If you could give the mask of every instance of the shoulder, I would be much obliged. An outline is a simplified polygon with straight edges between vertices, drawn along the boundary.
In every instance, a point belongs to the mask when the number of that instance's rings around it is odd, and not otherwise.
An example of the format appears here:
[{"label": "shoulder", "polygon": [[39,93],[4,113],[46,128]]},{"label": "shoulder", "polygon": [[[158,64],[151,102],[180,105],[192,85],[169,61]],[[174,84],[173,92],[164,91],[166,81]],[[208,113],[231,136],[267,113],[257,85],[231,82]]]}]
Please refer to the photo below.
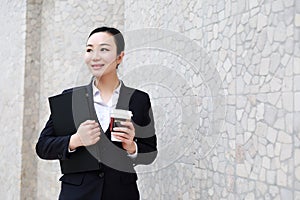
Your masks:
[{"label": "shoulder", "polygon": [[135,100],[134,99],[141,101],[147,101],[149,100],[149,96],[147,92],[146,94],[146,92],[139,89],[129,87],[125,86],[123,87],[126,88],[127,92],[128,90],[131,95],[131,100]]},{"label": "shoulder", "polygon": [[138,96],[139,97],[149,98],[148,92],[147,94],[145,91],[144,91],[137,89],[134,90],[134,95]]},{"label": "shoulder", "polygon": [[62,93],[66,93],[80,90],[85,89],[90,86],[88,85],[84,85],[82,86],[78,86],[71,88],[65,89],[65,91],[64,89]]}]

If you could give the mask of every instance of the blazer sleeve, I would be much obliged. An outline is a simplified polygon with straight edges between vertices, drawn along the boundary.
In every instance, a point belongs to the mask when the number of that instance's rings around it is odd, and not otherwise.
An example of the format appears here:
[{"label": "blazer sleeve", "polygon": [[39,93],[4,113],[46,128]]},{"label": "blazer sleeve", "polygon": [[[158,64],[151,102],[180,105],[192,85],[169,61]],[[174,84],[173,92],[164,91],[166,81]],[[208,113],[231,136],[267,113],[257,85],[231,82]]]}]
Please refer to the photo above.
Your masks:
[{"label": "blazer sleeve", "polygon": [[69,155],[68,148],[71,135],[61,136],[56,136],[54,133],[53,123],[52,119],[50,114],[50,116],[46,124],[39,137],[38,141],[36,145],[36,152],[37,154],[40,158],[49,160],[56,159],[64,160],[67,159],[68,155]]},{"label": "blazer sleeve", "polygon": [[155,159],[157,155],[157,140],[155,132],[153,113],[152,112],[150,99],[147,93],[142,92],[138,91],[132,96],[136,96],[131,99],[130,105],[134,106],[133,113],[133,122],[135,129],[135,134],[136,134],[134,139],[137,145],[138,149],[138,153],[136,158],[134,161],[134,165],[143,164],[148,164],[152,163]]}]

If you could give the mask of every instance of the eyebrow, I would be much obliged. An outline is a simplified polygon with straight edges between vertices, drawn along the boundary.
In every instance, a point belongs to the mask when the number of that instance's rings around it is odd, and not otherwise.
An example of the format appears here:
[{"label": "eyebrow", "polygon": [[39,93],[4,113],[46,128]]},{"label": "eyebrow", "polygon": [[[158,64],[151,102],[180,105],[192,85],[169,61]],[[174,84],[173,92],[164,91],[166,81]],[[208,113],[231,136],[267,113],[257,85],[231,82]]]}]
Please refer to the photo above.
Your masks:
[{"label": "eyebrow", "polygon": [[[112,46],[110,44],[106,43],[103,43],[99,44],[99,46]],[[91,44],[87,44],[87,47],[93,47],[93,45]]]}]

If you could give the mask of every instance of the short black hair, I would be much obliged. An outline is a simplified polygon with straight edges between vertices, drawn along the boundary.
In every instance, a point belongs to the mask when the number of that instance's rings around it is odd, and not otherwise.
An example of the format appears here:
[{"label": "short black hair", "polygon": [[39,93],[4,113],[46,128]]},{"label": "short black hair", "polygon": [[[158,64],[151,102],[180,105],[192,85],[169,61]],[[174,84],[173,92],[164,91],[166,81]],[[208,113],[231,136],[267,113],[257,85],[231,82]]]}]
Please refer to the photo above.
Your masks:
[{"label": "short black hair", "polygon": [[114,37],[114,40],[116,44],[117,48],[117,55],[119,55],[123,50],[124,52],[125,44],[124,38],[121,32],[117,29],[116,28],[103,26],[104,27],[99,27],[95,29],[89,34],[88,39],[94,34],[100,32],[106,32],[110,34]]}]

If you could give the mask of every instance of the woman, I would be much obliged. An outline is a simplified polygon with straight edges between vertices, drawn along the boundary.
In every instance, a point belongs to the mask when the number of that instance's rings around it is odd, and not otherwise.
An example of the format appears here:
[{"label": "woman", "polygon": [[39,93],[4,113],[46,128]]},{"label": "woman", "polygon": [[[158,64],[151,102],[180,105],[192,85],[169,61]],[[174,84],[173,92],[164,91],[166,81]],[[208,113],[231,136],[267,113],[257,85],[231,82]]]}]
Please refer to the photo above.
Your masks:
[{"label": "woman", "polygon": [[[118,29],[107,27],[100,27],[92,31],[88,37],[84,59],[93,76],[92,82],[88,85],[66,90],[62,94],[54,97],[64,104],[56,110],[63,113],[63,116],[55,114],[55,104],[51,105],[51,115],[40,135],[36,148],[37,155],[43,159],[59,159],[63,175],[60,179],[62,183],[59,199],[64,200],[100,200],[139,199],[139,194],[136,182],[137,178],[134,168],[136,164],[151,164],[157,156],[156,139],[153,117],[149,97],[145,92],[127,87],[118,79],[117,69],[124,56],[124,38]],[[133,113],[132,121],[123,122],[121,127],[116,127],[111,131],[109,127],[110,121],[109,112],[115,108],[129,110]],[[74,130],[67,125],[59,125],[59,122],[71,120],[79,122]],[[75,119],[76,112],[83,116],[84,110],[89,110],[89,115],[85,120]],[[110,141],[112,136],[121,142]],[[68,94],[72,94],[72,99],[65,99]],[[84,103],[83,96],[87,97],[87,104]],[[85,91],[85,95],[80,95],[79,91]],[[74,99],[75,93],[79,98]]]}]

